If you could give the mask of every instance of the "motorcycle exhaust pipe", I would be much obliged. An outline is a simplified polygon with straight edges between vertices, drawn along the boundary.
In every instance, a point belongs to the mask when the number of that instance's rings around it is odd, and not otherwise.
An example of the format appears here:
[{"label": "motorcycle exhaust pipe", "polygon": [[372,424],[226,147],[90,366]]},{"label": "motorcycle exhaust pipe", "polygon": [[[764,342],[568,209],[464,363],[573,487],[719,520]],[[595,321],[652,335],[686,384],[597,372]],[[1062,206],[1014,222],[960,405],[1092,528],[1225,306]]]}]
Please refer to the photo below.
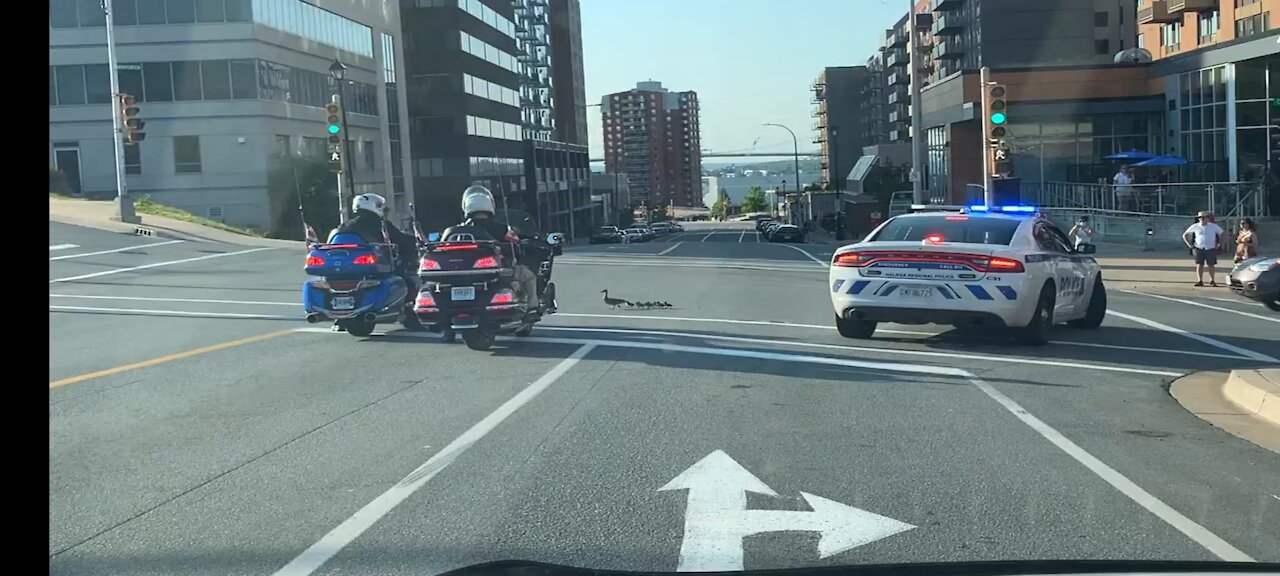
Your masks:
[{"label": "motorcycle exhaust pipe", "polygon": [[364,321],[370,324],[374,324],[377,322],[378,316],[372,312],[368,312],[362,317]]},{"label": "motorcycle exhaust pipe", "polygon": [[326,319],[322,314],[316,313],[309,313],[306,318],[307,322],[312,324],[320,322]]}]

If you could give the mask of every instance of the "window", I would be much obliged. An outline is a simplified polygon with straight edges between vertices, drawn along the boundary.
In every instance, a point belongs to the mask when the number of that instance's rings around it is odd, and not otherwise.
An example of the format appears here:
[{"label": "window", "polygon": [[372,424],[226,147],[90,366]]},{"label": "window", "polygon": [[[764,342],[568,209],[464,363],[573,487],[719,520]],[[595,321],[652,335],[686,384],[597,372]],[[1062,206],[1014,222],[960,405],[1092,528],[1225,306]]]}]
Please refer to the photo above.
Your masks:
[{"label": "window", "polygon": [[371,28],[302,0],[255,0],[252,14],[256,23],[290,34],[367,57],[374,58],[373,33]]},{"label": "window", "polygon": [[286,157],[291,155],[291,137],[288,135],[275,135],[275,152],[278,157]]},{"label": "window", "polygon": [[1111,53],[1110,47],[1108,39],[1096,39],[1095,42],[1095,54],[1103,55]]},{"label": "window", "polygon": [[138,21],[137,6],[135,0],[113,0],[112,4],[113,8],[113,25],[118,26],[127,26],[136,25]]},{"label": "window", "polygon": [[102,8],[99,0],[77,0],[78,17],[77,20],[80,27],[105,26],[105,13]]},{"label": "window", "polygon": [[1201,13],[1198,17],[1198,32],[1199,44],[1204,44],[1216,41],[1220,27],[1219,12],[1215,10],[1208,13]]},{"label": "window", "polygon": [[86,103],[86,90],[83,66],[57,66],[56,71],[57,77],[58,101],[59,105],[77,105]]},{"label": "window", "polygon": [[974,217],[958,219],[954,216],[920,216],[896,217],[889,221],[870,241],[922,241],[931,234],[940,234],[947,242],[957,242],[1008,245],[1012,240],[1021,220]]},{"label": "window", "polygon": [[1256,35],[1266,32],[1269,28],[1269,11],[1263,13],[1236,21],[1236,37],[1242,37]]},{"label": "window", "polygon": [[195,9],[196,20],[201,23],[210,22],[221,22],[225,21],[224,0],[196,0]]},{"label": "window", "polygon": [[151,62],[143,64],[143,78],[145,89],[146,102],[167,102],[173,100],[173,89],[170,62]]},{"label": "window", "polygon": [[257,89],[258,83],[255,60],[231,60],[230,65],[231,97],[235,99],[252,99],[257,98]]},{"label": "window", "polygon": [[371,141],[363,141],[362,144],[365,169],[369,172],[375,172],[376,158],[375,142]]},{"label": "window", "polygon": [[103,104],[111,102],[110,80],[107,65],[103,64],[93,64],[84,66],[85,81],[87,93],[87,103],[92,104]]},{"label": "window", "polygon": [[136,143],[127,143],[123,146],[124,155],[125,174],[141,174],[141,167],[140,144]]},{"label": "window", "polygon": [[1094,18],[1094,23],[1095,27],[1107,27],[1109,22],[1109,13],[1105,11],[1096,11]]},{"label": "window", "polygon": [[142,69],[142,64],[136,63],[134,64],[118,64],[118,78],[121,93],[132,95],[139,101],[145,101],[145,94]]},{"label": "window", "polygon": [[200,72],[200,64],[197,60],[188,62],[171,62],[172,74],[175,96],[175,100],[182,101],[196,101],[202,99],[202,94]]},{"label": "window", "polygon": [[175,172],[180,174],[187,173],[200,173],[202,169],[201,163],[200,142],[198,136],[175,136],[173,140],[173,148],[175,163]]},{"label": "window", "polygon": [[204,100],[224,100],[231,99],[231,82],[228,61],[223,60],[201,61],[201,74],[203,90]]},{"label": "window", "polygon": [[166,10],[169,24],[186,24],[195,22],[195,0],[166,0]]},{"label": "window", "polygon": [[396,76],[394,41],[391,35],[384,33],[382,35],[382,49],[383,61],[384,81],[387,83],[394,83],[397,81]]}]

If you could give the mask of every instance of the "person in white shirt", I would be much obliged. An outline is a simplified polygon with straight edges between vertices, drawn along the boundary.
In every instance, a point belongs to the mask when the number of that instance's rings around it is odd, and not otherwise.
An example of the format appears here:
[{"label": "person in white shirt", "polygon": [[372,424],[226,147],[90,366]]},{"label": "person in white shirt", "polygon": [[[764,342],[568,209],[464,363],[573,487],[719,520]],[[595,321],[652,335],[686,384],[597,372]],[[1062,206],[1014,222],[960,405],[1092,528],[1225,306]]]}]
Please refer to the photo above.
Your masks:
[{"label": "person in white shirt", "polygon": [[1117,209],[1122,210],[1126,210],[1137,206],[1133,204],[1134,197],[1134,191],[1132,187],[1134,180],[1132,169],[1129,165],[1123,165],[1113,178],[1113,183],[1117,201]]},{"label": "person in white shirt", "polygon": [[1074,243],[1074,247],[1078,249],[1082,244],[1093,244],[1094,229],[1089,225],[1089,216],[1085,215],[1080,217],[1076,224],[1072,227],[1068,234]]},{"label": "person in white shirt", "polygon": [[1210,279],[1210,286],[1216,287],[1215,269],[1217,262],[1217,255],[1221,248],[1224,234],[1223,229],[1212,221],[1212,213],[1207,211],[1200,211],[1197,215],[1197,222],[1189,227],[1183,234],[1183,240],[1191,250],[1196,265],[1197,279],[1196,287],[1204,286],[1204,272],[1207,266]]}]

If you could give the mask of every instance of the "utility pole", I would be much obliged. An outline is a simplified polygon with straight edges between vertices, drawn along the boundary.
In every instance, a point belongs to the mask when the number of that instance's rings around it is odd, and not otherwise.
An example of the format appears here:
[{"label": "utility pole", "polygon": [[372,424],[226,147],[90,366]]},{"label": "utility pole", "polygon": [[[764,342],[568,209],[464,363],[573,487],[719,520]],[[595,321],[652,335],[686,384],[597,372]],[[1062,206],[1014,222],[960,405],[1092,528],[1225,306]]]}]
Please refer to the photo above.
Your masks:
[{"label": "utility pole", "polygon": [[113,24],[113,8],[110,0],[102,0],[101,7],[105,16],[106,37],[111,97],[112,130],[115,161],[117,196],[115,200],[114,212],[110,219],[122,222],[135,224],[142,222],[136,214],[132,200],[127,191],[126,176],[124,164],[124,131],[122,103],[123,96],[120,92],[116,51]]},{"label": "utility pole", "polygon": [[919,35],[916,26],[915,0],[909,0],[909,18],[907,26],[909,36],[908,51],[911,110],[912,156],[912,168],[910,178],[912,182],[913,204],[926,204],[924,181],[926,152],[925,147],[926,143],[922,128],[921,62],[918,57]]},{"label": "utility pole", "polygon": [[993,180],[992,175],[994,168],[990,151],[991,144],[989,139],[992,132],[989,91],[989,86],[991,85],[990,68],[984,65],[980,70],[980,81],[982,93],[982,107],[983,115],[982,124],[983,128],[982,147],[983,171],[983,201],[985,206],[989,208],[993,207]]}]

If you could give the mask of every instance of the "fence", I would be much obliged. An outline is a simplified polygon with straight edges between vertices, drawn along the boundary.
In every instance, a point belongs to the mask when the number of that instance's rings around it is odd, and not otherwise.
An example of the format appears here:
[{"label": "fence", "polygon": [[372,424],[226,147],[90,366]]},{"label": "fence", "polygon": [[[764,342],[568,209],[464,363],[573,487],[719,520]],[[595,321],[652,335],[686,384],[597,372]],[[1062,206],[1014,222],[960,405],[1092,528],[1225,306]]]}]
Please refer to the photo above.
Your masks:
[{"label": "fence", "polygon": [[1265,217],[1268,213],[1267,191],[1261,182],[1233,182],[1154,184],[1135,184],[1125,188],[1109,184],[1048,182],[1035,191],[1037,205],[1072,209],[1108,211],[1140,217],[1155,216],[1194,216],[1198,211],[1207,210],[1222,218]]}]

